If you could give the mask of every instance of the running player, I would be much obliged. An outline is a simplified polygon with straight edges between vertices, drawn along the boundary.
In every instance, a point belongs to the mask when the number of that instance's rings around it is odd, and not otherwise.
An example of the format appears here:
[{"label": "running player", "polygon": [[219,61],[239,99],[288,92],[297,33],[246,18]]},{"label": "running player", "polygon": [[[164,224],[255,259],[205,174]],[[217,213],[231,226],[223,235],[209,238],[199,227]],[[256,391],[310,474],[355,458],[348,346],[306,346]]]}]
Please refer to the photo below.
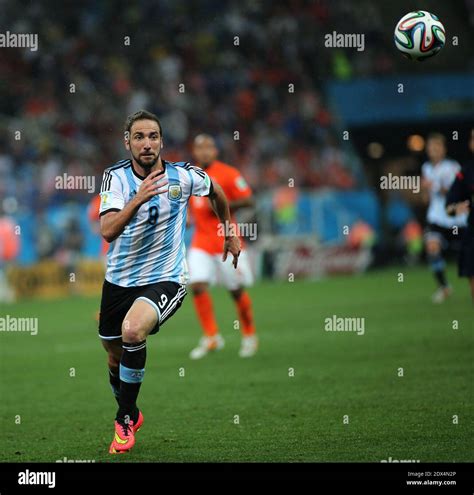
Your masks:
[{"label": "running player", "polygon": [[[110,245],[107,257],[107,267],[102,294],[99,328],[99,335],[107,352],[110,382],[119,406],[115,420],[115,435],[108,451],[113,454],[125,453],[134,446],[136,433],[143,423],[143,416],[136,403],[145,370],[147,336],[155,333],[179,308],[186,294],[187,269],[185,257],[184,236],[188,201],[192,195],[208,197],[221,222],[230,222],[230,215],[227,200],[220,186],[214,183],[203,170],[184,162],[172,163],[162,159],[160,155],[163,144],[163,135],[159,119],[150,112],[140,111],[128,117],[125,128],[125,147],[130,153],[131,159],[122,160],[105,170],[101,190],[100,220],[101,234]],[[223,244],[223,259],[231,253],[233,265],[236,269],[241,246],[238,237],[229,235]]]},{"label": "running player", "polygon": [[434,133],[428,136],[426,149],[429,160],[422,165],[422,185],[429,194],[429,205],[427,215],[428,225],[425,234],[425,246],[428,260],[437,283],[438,287],[432,298],[434,303],[441,303],[451,294],[452,290],[448,283],[445,271],[445,260],[442,252],[449,246],[454,246],[460,239],[462,229],[466,224],[466,214],[462,214],[451,217],[446,213],[445,206],[446,194],[460,169],[459,164],[453,160],[446,158],[446,139],[442,134]]},{"label": "running player", "polygon": [[[462,170],[456,176],[456,178],[447,195],[446,203],[448,213],[457,215],[469,213],[468,222],[468,226],[463,235],[458,265],[459,276],[468,278],[470,285],[472,300],[474,304],[474,210],[473,206],[474,200],[474,161],[472,158],[469,162],[463,165]],[[469,144],[470,151],[474,154],[474,129],[471,129]]]},{"label": "running player", "polygon": [[[219,333],[211,298],[208,291],[209,284],[219,281],[228,289],[235,303],[240,322],[242,338],[239,357],[251,357],[256,353],[258,344],[253,316],[251,299],[244,287],[253,284],[253,278],[246,252],[243,248],[239,261],[239,269],[233,270],[229,260],[223,262],[221,257],[223,238],[219,230],[219,224],[208,203],[200,198],[193,197],[190,202],[190,212],[195,229],[188,258],[191,285],[193,293],[194,304],[204,335],[200,340],[198,346],[191,351],[190,359],[199,359],[207,355],[210,351],[223,349],[224,339]],[[197,165],[203,168],[212,180],[220,184],[229,201],[231,212],[254,204],[251,190],[237,169],[217,160],[218,151],[214,140],[210,135],[202,134],[194,138],[193,155]]]}]

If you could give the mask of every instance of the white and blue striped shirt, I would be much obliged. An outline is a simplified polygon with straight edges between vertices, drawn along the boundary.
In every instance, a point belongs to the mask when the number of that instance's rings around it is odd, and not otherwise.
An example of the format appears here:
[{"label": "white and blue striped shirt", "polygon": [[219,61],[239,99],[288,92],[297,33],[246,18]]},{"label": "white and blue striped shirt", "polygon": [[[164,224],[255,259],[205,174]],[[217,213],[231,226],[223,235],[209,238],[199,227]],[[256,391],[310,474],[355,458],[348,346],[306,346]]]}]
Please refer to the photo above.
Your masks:
[{"label": "white and blue striped shirt", "polygon": [[430,162],[425,162],[422,166],[422,176],[432,182],[430,193],[430,201],[427,213],[427,222],[446,228],[451,228],[454,226],[463,227],[467,225],[467,213],[459,215],[453,216],[448,215],[445,208],[446,194],[441,192],[443,188],[449,190],[456,177],[456,175],[461,169],[460,165],[455,161],[450,159],[445,159],[435,166]]},{"label": "white and blue striped shirt", "polygon": [[[188,202],[191,196],[207,196],[211,188],[211,182],[207,174],[201,169],[186,162],[169,162],[162,160],[164,168],[164,175],[168,182],[168,192],[154,196],[151,200],[143,204],[119,237],[111,243],[107,255],[107,268],[105,277],[108,282],[124,287],[133,287],[146,285],[162,281],[169,281],[185,284],[189,278],[186,262],[184,238]],[[130,159],[120,161],[105,170],[101,190],[100,215],[113,211],[119,211],[130,201],[137,192],[144,178],[136,174]],[[161,174],[157,180],[162,178]]]}]

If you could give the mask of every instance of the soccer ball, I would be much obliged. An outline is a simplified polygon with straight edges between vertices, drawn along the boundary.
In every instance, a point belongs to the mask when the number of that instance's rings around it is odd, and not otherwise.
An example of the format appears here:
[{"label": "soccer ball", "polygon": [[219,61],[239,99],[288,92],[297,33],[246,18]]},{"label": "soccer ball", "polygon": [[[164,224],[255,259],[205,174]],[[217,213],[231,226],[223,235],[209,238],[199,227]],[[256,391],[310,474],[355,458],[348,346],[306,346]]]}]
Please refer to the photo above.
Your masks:
[{"label": "soccer ball", "polygon": [[446,39],[444,26],[435,15],[428,12],[419,10],[407,14],[397,23],[394,34],[394,40],[396,48],[403,53],[403,55],[412,60],[422,61],[437,54],[445,44]]}]

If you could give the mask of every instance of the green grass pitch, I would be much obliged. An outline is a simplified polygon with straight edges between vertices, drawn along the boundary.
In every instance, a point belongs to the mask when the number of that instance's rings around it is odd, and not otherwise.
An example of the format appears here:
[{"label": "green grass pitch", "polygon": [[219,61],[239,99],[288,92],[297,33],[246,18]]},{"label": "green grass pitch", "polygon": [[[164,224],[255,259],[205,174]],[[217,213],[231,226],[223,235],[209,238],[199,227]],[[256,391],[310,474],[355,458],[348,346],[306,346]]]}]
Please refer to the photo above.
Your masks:
[{"label": "green grass pitch", "polygon": [[[340,277],[318,282],[262,283],[251,289],[260,340],[260,352],[253,359],[241,360],[237,355],[241,335],[234,328],[235,312],[230,298],[221,288],[212,291],[221,331],[227,342],[224,350],[195,363],[187,357],[200,335],[190,295],[174,317],[149,342],[146,374],[139,401],[146,420],[131,454],[111,457],[107,452],[113,433],[113,420],[116,408],[108,383],[105,354],[98,340],[93,317],[99,298],[68,298],[56,301],[27,301],[0,307],[0,315],[39,317],[39,334],[0,332],[0,417],[3,431],[0,461],[56,461],[61,459],[117,462],[132,461],[358,461],[379,462],[386,459],[432,461],[474,461],[472,402],[474,382],[474,314],[465,280],[458,280],[452,267],[449,274],[456,292],[446,304],[434,307],[429,298],[435,286],[427,269],[392,269],[354,277]],[[332,316],[365,318],[365,334],[324,331],[324,319]],[[404,282],[397,282],[398,271],[404,271]],[[459,321],[459,329],[453,329],[453,320]]]}]

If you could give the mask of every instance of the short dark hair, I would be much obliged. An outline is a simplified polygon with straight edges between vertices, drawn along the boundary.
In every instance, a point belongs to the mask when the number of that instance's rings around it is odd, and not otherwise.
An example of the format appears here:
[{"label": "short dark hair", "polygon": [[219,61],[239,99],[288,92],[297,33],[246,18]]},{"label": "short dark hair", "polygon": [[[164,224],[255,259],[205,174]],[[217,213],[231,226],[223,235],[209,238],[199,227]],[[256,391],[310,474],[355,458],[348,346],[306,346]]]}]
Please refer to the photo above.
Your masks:
[{"label": "short dark hair", "polygon": [[136,121],[143,120],[151,120],[155,121],[158,125],[161,138],[163,135],[161,124],[157,116],[151,112],[144,110],[140,110],[128,116],[125,122],[124,130],[125,134],[129,135],[132,126]]}]

